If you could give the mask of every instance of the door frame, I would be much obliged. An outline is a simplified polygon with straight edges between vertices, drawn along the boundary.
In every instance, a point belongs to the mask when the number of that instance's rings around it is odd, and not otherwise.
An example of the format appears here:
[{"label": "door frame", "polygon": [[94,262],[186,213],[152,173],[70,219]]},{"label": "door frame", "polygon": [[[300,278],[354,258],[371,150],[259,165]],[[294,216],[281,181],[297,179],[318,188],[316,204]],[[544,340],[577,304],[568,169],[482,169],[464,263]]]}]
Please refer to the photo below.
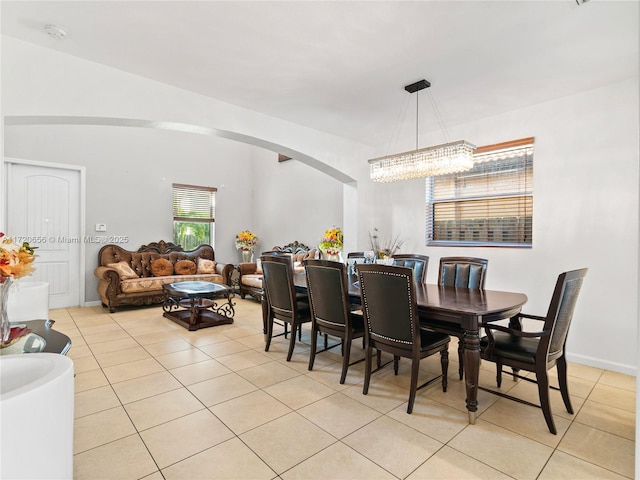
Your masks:
[{"label": "door frame", "polygon": [[[54,169],[75,171],[79,173],[79,193],[80,199],[78,225],[82,236],[86,230],[86,167],[82,166],[32,160],[8,157],[3,157],[2,168],[2,185],[4,193],[0,201],[2,218],[0,223],[6,228],[6,223],[8,216],[8,183],[11,176],[11,170],[12,164],[16,164],[33,166]],[[86,262],[86,248],[84,242],[80,242],[79,262],[77,274],[80,281],[78,283],[78,295],[80,306],[82,307],[86,306],[85,289],[86,291],[86,274],[85,270]]]}]

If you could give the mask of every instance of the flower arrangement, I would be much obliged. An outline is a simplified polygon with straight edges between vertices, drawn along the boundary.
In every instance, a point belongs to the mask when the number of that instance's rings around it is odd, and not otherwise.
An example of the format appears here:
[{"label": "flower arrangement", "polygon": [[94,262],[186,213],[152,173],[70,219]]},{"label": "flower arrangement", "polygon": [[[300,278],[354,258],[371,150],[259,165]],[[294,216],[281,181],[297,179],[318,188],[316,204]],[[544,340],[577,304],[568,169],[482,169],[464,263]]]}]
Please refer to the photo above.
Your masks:
[{"label": "flower arrangement", "polygon": [[0,283],[4,283],[7,278],[13,278],[17,279],[31,274],[33,270],[32,264],[35,259],[35,247],[31,247],[28,242],[24,242],[20,245],[14,242],[14,240],[6,236],[4,233],[0,232]]},{"label": "flower arrangement", "polygon": [[245,251],[252,251],[258,243],[259,239],[256,235],[249,230],[245,230],[240,232],[236,236],[236,248]]},{"label": "flower arrangement", "polygon": [[324,232],[322,240],[319,245],[319,249],[329,255],[335,255],[339,254],[343,247],[343,231],[339,228],[336,227],[329,229]]},{"label": "flower arrangement", "polygon": [[380,238],[378,234],[378,228],[376,227],[373,232],[373,234],[369,233],[370,244],[371,248],[375,253],[377,259],[388,259],[401,249],[403,242],[397,235],[393,238],[389,237],[384,243],[380,243]]}]

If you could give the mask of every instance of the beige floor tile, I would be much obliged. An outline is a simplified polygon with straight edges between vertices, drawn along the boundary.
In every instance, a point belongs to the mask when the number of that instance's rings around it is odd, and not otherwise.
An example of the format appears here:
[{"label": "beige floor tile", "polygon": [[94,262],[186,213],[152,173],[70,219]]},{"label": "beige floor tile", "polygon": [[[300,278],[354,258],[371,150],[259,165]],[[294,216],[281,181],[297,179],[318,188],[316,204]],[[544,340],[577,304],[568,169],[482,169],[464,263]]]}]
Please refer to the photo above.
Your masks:
[{"label": "beige floor tile", "polygon": [[95,355],[102,354],[139,347],[140,345],[136,340],[130,337],[128,337],[117,340],[94,344],[91,345],[91,350]]},{"label": "beige floor tile", "polygon": [[209,410],[203,410],[184,416],[144,431],[140,434],[151,454],[159,467],[164,468],[202,451],[235,437],[233,433],[217,418]]},{"label": "beige floor tile", "polygon": [[209,356],[198,349],[191,347],[191,348],[158,356],[155,356],[156,360],[162,364],[166,369],[171,369],[204,361],[211,360]]},{"label": "beige floor tile", "polygon": [[157,472],[157,467],[147,449],[138,435],[131,435],[78,454],[74,456],[74,472],[73,476],[74,480],[119,479],[125,480],[137,478],[145,478],[152,480],[147,475]]},{"label": "beige floor tile", "polygon": [[629,478],[633,478],[634,472],[635,443],[627,439],[578,423],[574,422],[558,446],[559,450]]},{"label": "beige floor tile", "polygon": [[77,393],[74,396],[74,417],[77,418],[113,408],[121,405],[111,386],[109,385]]},{"label": "beige floor tile", "polygon": [[361,383],[340,391],[342,393],[361,403],[382,413],[388,413],[399,406],[404,404],[405,411],[409,395],[409,391],[403,387],[380,380],[375,381],[372,378],[367,395],[363,395],[363,384]]},{"label": "beige floor tile", "polygon": [[112,384],[113,389],[122,403],[126,404],[183,387],[182,384],[175,379],[169,372],[163,371],[157,373],[117,383]]},{"label": "beige floor tile", "polygon": [[600,403],[587,400],[576,417],[576,422],[626,438],[633,441],[635,440],[635,414],[631,412]]},{"label": "beige floor tile", "polygon": [[624,389],[606,385],[598,384],[593,390],[589,397],[589,400],[597,402],[611,406],[631,412],[635,412],[635,405],[636,401],[635,392]]},{"label": "beige floor tile", "polygon": [[133,348],[104,353],[96,353],[95,358],[103,369],[109,367],[151,358],[148,352],[144,348],[137,346]]},{"label": "beige floor tile", "polygon": [[[469,425],[447,445],[476,459],[506,474],[519,479],[535,479],[544,467],[553,452],[553,449],[527,438],[479,419],[475,425]],[[515,457],[519,461],[513,461]],[[527,452],[526,456],[521,454]]]},{"label": "beige floor tile", "polygon": [[445,446],[431,457],[405,479],[408,480],[430,480],[434,479],[443,480],[508,480],[512,478],[496,470],[482,462],[477,460],[447,446]]},{"label": "beige floor tile", "polygon": [[[86,372],[76,372],[74,380],[75,390],[76,393],[110,384],[107,379],[102,370],[91,370]],[[74,366],[75,368],[75,361]]]},{"label": "beige floor tile", "polygon": [[622,480],[627,478],[588,462],[567,454],[560,451],[555,451],[551,458],[539,476],[537,480],[573,480],[577,479],[584,480]]},{"label": "beige floor tile", "polygon": [[211,357],[215,359],[236,353],[251,350],[248,346],[234,340],[227,340],[224,341],[200,346],[198,348]]},{"label": "beige floor tile", "polygon": [[327,447],[336,441],[332,436],[294,412],[240,435],[240,439],[271,467],[275,471],[280,474]]},{"label": "beige floor tile", "polygon": [[91,346],[95,344],[117,340],[129,338],[129,334],[125,331],[120,328],[116,329],[118,330],[113,330],[89,335],[83,334],[85,341]]},{"label": "beige floor tile", "polygon": [[80,453],[136,433],[135,429],[128,416],[122,407],[115,408],[103,411],[79,418],[74,419],[74,453]]},{"label": "beige floor tile", "polygon": [[364,379],[364,363],[362,362],[350,365],[347,371],[347,374],[344,385],[339,383],[342,370],[342,362],[333,362],[320,368],[314,365],[314,369],[306,374],[314,380],[324,384],[338,391],[344,390],[351,387],[359,385],[361,389]]},{"label": "beige floor tile", "polygon": [[262,351],[264,350],[264,336],[261,330],[259,333],[253,333],[250,335],[244,336],[232,337],[237,341],[250,348]]},{"label": "beige floor tile", "polygon": [[259,365],[241,370],[237,372],[238,374],[258,387],[263,388],[302,375],[297,371],[287,366],[275,361],[269,361],[268,363],[264,363]]},{"label": "beige floor tile", "polygon": [[140,345],[146,346],[155,344],[159,343],[170,342],[177,338],[175,333],[171,330],[166,329],[163,331],[158,331],[151,328],[151,332],[147,333],[143,333],[135,334],[133,330],[129,330],[130,333]]},{"label": "beige floor tile", "polygon": [[258,390],[222,403],[220,403],[209,408],[215,415],[237,435],[241,434],[254,428],[267,423],[275,419],[292,412],[292,410],[274,398],[268,395],[261,390]]},{"label": "beige floor tile", "polygon": [[209,328],[195,332],[189,332],[185,331],[181,336],[184,340],[188,342],[193,346],[201,349],[206,346],[229,341],[231,339],[224,334],[224,327],[227,326],[233,329],[233,325],[223,325],[219,327]]},{"label": "beige floor tile", "polygon": [[[587,395],[581,396],[577,396],[573,394],[573,390],[569,384],[570,399],[574,414],[568,413],[560,392],[551,388],[549,394],[550,398],[551,408],[553,415],[571,420],[575,417],[575,413],[579,411],[583,404]],[[525,381],[519,381],[509,392],[509,394],[521,399],[528,401],[537,405],[540,404],[539,394],[537,385],[533,383]]]},{"label": "beige floor tile", "polygon": [[100,369],[100,367],[94,356],[87,356],[85,357],[81,357],[73,360],[74,366],[74,373],[76,374],[88,372],[94,370]]},{"label": "beige floor tile", "polygon": [[216,360],[228,368],[233,371],[239,371],[259,365],[272,362],[272,360],[267,356],[254,350],[249,350],[225,356],[220,356],[216,357]]},{"label": "beige floor tile", "polygon": [[174,377],[184,385],[187,386],[220,376],[228,374],[232,372],[215,360],[212,359],[205,361],[172,369],[169,371]]},{"label": "beige floor tile", "polygon": [[636,392],[636,376],[627,375],[620,373],[608,371],[604,371],[598,383],[628,390]]},{"label": "beige floor tile", "polygon": [[364,405],[361,403],[341,393],[334,393],[334,394],[297,410],[298,413],[331,434],[336,438],[340,439],[370,423],[381,416],[381,413]]},{"label": "beige floor tile", "polygon": [[73,343],[67,354],[68,357],[74,360],[79,358],[84,357],[92,356],[93,354],[90,348],[86,345],[73,345]]},{"label": "beige floor tile", "polygon": [[182,388],[168,392],[127,404],[124,407],[139,432],[147,429],[203,409],[204,407],[188,390]]},{"label": "beige floor tile", "polygon": [[162,474],[166,480],[176,480],[195,479],[202,480],[235,479],[269,480],[276,478],[274,471],[242,442],[235,437],[228,441],[208,449],[162,470]]},{"label": "beige floor tile", "polygon": [[382,416],[344,438],[342,442],[401,479],[406,477],[441,448],[443,444],[421,433],[414,429],[400,423],[387,416]]},{"label": "beige floor tile", "polygon": [[164,367],[153,358],[145,359],[123,364],[105,368],[103,370],[108,379],[112,383],[116,383],[160,372],[165,371]]},{"label": "beige floor tile", "polygon": [[265,388],[265,392],[274,397],[292,409],[297,409],[334,394],[336,391],[328,387],[305,376],[299,376],[270,386]]},{"label": "beige floor tile", "polygon": [[326,479],[362,479],[381,480],[385,479],[394,480],[396,477],[373,462],[342,443],[336,443],[318,453],[285,472],[280,477],[284,480],[290,480],[319,478]]},{"label": "beige floor tile", "polygon": [[387,414],[391,418],[420,432],[443,443],[449,442],[452,439],[468,426],[468,414],[438,402],[427,399],[416,400],[412,414],[406,414],[406,402]]},{"label": "beige floor tile", "polygon": [[572,362],[568,362],[568,368],[567,366],[568,375],[596,382],[599,380],[604,370],[596,367],[593,367]]},{"label": "beige floor tile", "polygon": [[555,448],[570,425],[570,420],[554,415],[554,420],[557,431],[557,435],[551,434],[548,428],[541,409],[527,405],[508,399],[500,399],[481,414],[480,418],[485,421],[489,422],[524,436],[551,447]]},{"label": "beige floor tile", "polygon": [[[467,396],[465,381],[454,380],[448,382],[447,390],[445,393],[440,389],[431,389],[423,393],[432,400],[440,402],[466,413],[467,412],[466,401]],[[500,398],[497,396],[479,389],[477,395],[477,410],[476,415],[479,415],[483,412]],[[495,388],[495,373],[481,372],[480,377],[479,384],[490,388]],[[513,385],[506,385],[503,380],[503,388],[500,390],[507,393]],[[420,391],[418,395],[423,395]]]},{"label": "beige floor tile", "polygon": [[187,387],[192,393],[196,397],[206,406],[209,407],[257,390],[255,386],[235,373],[220,376]]},{"label": "beige floor tile", "polygon": [[110,332],[124,332],[121,326],[115,322],[111,321],[105,321],[100,317],[97,322],[93,323],[92,325],[88,325],[87,322],[78,323],[78,327],[84,336],[91,336],[103,333]]},{"label": "beige floor tile", "polygon": [[163,355],[193,348],[193,346],[184,340],[179,338],[176,338],[171,340],[156,343],[145,346],[145,349],[152,355],[156,357]]},{"label": "beige floor tile", "polygon": [[162,474],[160,471],[157,471],[147,476],[142,477],[141,480],[165,480],[164,476]]}]

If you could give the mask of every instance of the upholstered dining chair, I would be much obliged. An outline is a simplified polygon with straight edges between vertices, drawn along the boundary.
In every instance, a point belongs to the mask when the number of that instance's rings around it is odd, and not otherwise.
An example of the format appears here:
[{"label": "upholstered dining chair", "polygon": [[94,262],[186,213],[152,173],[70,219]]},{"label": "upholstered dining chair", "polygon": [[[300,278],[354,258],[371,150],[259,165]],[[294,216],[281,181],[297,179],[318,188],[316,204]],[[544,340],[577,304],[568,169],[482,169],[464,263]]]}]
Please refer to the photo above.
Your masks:
[{"label": "upholstered dining chair", "polygon": [[[417,390],[426,386],[441,378],[443,392],[447,387],[448,353],[449,335],[420,328],[415,295],[414,272],[411,268],[398,266],[373,264],[359,266],[358,271],[365,327],[365,343],[366,361],[363,395],[368,393],[372,371],[371,362],[373,349],[384,351],[394,356],[394,369],[397,376],[398,358],[403,357],[411,359],[411,370],[410,391],[407,409],[407,414],[412,412]],[[440,352],[442,373],[417,387],[420,360]]]},{"label": "upholstered dining chair", "polygon": [[342,263],[324,260],[314,260],[308,259],[304,261],[307,283],[307,290],[311,309],[312,325],[311,345],[308,369],[312,371],[317,350],[317,337],[319,332],[341,339],[341,344],[343,360],[340,383],[344,384],[349,366],[351,346],[353,338],[360,338],[364,336],[364,327],[362,315],[353,312],[349,300],[346,266]]},{"label": "upholstered dining chair", "polygon": [[425,255],[415,254],[396,254],[392,256],[393,261],[393,265],[409,267],[413,269],[415,282],[424,283],[426,279],[429,257]]},{"label": "upholstered dining chair", "polygon": [[517,328],[510,328],[488,322],[482,323],[487,335],[481,339],[481,355],[483,359],[496,363],[497,373],[496,381],[499,389],[502,382],[502,369],[504,365],[535,373],[536,381],[513,373],[514,379],[519,378],[537,383],[540,402],[540,406],[500,392],[480,387],[484,390],[526,404],[541,408],[549,430],[553,435],[557,433],[550,406],[548,370],[556,366],[560,392],[568,413],[573,414],[573,409],[570,400],[567,381],[567,364],[565,354],[566,341],[579,293],[588,269],[585,268],[561,273],[558,277],[546,316],[520,314],[517,320],[526,319],[541,322],[541,329],[533,332],[521,330],[522,324]]},{"label": "upholstered dining chair", "polygon": [[263,272],[263,286],[265,291],[267,335],[265,349],[268,352],[273,335],[273,328],[275,319],[282,321],[285,326],[285,337],[287,324],[291,324],[291,333],[287,361],[291,359],[295,344],[296,331],[300,334],[302,324],[311,321],[311,316],[309,303],[298,297],[295,289],[293,280],[294,272],[292,256],[289,254],[267,255],[260,256]]},{"label": "upholstered dining chair", "polygon": [[[442,286],[449,286],[476,289],[484,289],[488,263],[487,259],[472,257],[451,256],[449,257],[441,257],[439,263],[438,280],[438,284]],[[464,330],[458,325],[446,322],[429,321],[429,328],[458,338],[459,377],[462,381],[464,372],[463,356],[463,344]]]}]

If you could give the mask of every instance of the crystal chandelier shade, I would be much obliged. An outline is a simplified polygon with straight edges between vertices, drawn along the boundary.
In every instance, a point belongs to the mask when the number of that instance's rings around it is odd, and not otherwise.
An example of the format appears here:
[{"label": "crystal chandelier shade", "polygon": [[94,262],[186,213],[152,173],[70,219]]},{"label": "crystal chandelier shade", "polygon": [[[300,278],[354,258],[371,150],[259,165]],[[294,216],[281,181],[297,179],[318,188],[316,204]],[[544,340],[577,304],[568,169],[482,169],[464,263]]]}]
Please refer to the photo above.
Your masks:
[{"label": "crystal chandelier shade", "polygon": [[[477,147],[464,140],[448,142],[448,137],[435,102],[431,96],[435,113],[442,128],[448,143],[424,148],[418,150],[418,98],[416,95],[416,150],[390,155],[369,160],[370,168],[370,176],[373,181],[380,182],[387,182],[437,176],[470,170],[474,165],[473,153]],[[424,79],[404,87],[408,93],[416,93],[431,86],[430,82]]]},{"label": "crystal chandelier shade", "polygon": [[463,140],[429,147],[407,152],[391,155],[369,160],[370,168],[370,176],[373,181],[380,182],[388,182],[443,175],[469,170],[474,166],[473,153],[476,147]]}]

